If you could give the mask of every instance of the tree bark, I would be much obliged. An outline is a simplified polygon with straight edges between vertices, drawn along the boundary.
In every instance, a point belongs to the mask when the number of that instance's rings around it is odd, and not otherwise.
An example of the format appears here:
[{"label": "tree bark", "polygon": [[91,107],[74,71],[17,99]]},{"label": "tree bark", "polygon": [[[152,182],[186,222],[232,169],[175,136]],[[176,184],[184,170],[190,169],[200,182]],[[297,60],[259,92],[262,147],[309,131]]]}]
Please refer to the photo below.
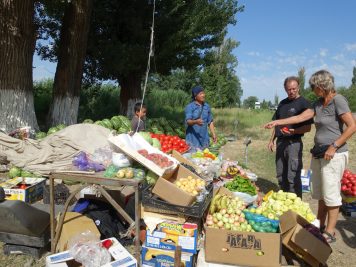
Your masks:
[{"label": "tree bark", "polygon": [[35,44],[34,9],[34,0],[2,0],[0,3],[0,99],[0,128],[6,131],[10,131],[22,126],[29,126],[33,129],[38,130],[38,126],[34,108],[32,70],[32,63]]},{"label": "tree bark", "polygon": [[51,126],[62,124],[69,125],[77,123],[80,93],[85,58],[92,6],[92,0],[73,0],[67,4],[64,15],[62,24],[59,48],[58,59],[53,88],[53,95],[48,118],[48,125]]},{"label": "tree bark", "polygon": [[121,105],[120,112],[123,115],[125,115],[132,119],[134,112],[133,108],[136,102],[140,102],[142,97],[141,92],[141,86],[142,74],[133,72],[125,76],[119,77],[119,83],[121,88],[120,91],[120,101]]}]

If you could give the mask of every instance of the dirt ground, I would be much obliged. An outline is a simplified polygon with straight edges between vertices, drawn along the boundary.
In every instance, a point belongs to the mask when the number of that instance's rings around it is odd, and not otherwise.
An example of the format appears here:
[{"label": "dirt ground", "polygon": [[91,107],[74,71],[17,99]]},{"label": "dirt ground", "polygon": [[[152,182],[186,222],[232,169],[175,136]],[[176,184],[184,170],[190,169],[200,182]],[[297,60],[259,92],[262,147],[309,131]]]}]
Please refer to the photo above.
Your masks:
[{"label": "dirt ground", "polygon": [[[355,255],[356,241],[356,218],[344,217],[340,212],[336,230],[337,241],[331,245],[333,252],[329,258],[327,264],[331,267],[348,267],[355,266],[356,259]],[[274,156],[266,150],[267,141],[254,140],[248,149],[248,167],[252,170],[259,176],[258,185],[260,187],[261,191],[265,193],[272,189],[278,189],[274,175]],[[45,257],[43,257],[39,260],[36,260],[29,256],[21,255],[17,255],[5,256],[2,252],[2,243],[0,243],[0,267],[15,267],[22,266],[27,267],[34,266],[36,267],[45,266]],[[238,141],[228,143],[222,150],[225,158],[238,159],[244,162],[245,148],[242,141],[238,139]],[[310,193],[305,193],[303,196],[303,200],[309,202],[313,211],[316,213],[317,207],[317,202],[311,198]],[[309,153],[305,153],[304,166],[309,167],[308,163],[310,159]],[[356,159],[350,163],[351,170],[356,171]],[[304,142],[306,147],[310,146],[312,141],[308,139]],[[356,155],[356,145],[352,145],[353,154]]]}]

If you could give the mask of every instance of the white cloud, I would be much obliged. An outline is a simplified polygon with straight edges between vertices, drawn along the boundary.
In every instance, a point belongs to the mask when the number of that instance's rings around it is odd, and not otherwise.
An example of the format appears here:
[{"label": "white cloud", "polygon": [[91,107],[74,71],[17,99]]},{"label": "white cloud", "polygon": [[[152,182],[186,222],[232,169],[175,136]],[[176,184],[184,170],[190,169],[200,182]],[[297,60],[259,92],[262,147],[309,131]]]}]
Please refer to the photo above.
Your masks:
[{"label": "white cloud", "polygon": [[247,55],[252,56],[254,56],[259,57],[260,55],[260,53],[256,51],[251,51],[247,53]]},{"label": "white cloud", "polygon": [[354,44],[345,44],[345,46],[346,50],[352,52],[356,52],[356,43],[352,43]]},{"label": "white cloud", "polygon": [[343,53],[338,53],[340,54],[337,54],[331,58],[334,59],[336,61],[342,61],[346,58],[345,57]]},{"label": "white cloud", "polygon": [[321,48],[319,52],[319,54],[321,57],[325,57],[327,55],[328,49],[322,48]]}]

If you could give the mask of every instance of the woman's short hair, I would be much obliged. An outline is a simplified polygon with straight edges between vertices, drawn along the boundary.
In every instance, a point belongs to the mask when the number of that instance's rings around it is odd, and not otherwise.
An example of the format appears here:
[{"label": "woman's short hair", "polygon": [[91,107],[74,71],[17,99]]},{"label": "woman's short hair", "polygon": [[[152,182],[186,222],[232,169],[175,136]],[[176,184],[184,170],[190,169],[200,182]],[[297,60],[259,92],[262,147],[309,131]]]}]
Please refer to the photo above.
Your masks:
[{"label": "woman's short hair", "polygon": [[309,80],[309,83],[312,89],[316,88],[317,87],[323,90],[328,93],[329,92],[335,92],[334,78],[332,74],[326,70],[321,70],[314,73]]}]

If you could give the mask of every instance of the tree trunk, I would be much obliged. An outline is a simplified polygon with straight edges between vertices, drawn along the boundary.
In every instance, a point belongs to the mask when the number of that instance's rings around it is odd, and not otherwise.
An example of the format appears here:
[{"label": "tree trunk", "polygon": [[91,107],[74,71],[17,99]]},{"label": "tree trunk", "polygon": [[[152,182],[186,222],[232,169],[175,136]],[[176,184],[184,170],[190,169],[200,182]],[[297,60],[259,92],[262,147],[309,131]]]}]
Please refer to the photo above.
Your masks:
[{"label": "tree trunk", "polygon": [[29,126],[33,129],[38,130],[38,126],[34,108],[32,70],[32,63],[35,44],[34,11],[34,0],[2,0],[0,3],[0,99],[0,128],[6,131],[10,131],[18,127]]},{"label": "tree trunk", "polygon": [[48,118],[48,125],[51,126],[62,124],[69,125],[77,123],[80,93],[88,36],[92,6],[92,0],[75,0],[69,2],[66,7],[62,24],[59,48],[58,59],[53,88],[53,96]]},{"label": "tree trunk", "polygon": [[121,88],[120,91],[120,102],[121,104],[120,113],[129,117],[130,118],[132,118],[134,113],[134,104],[142,100],[141,99],[142,95],[141,94],[141,83],[142,75],[139,73],[130,73],[129,75],[123,76],[119,78],[119,83]]}]

